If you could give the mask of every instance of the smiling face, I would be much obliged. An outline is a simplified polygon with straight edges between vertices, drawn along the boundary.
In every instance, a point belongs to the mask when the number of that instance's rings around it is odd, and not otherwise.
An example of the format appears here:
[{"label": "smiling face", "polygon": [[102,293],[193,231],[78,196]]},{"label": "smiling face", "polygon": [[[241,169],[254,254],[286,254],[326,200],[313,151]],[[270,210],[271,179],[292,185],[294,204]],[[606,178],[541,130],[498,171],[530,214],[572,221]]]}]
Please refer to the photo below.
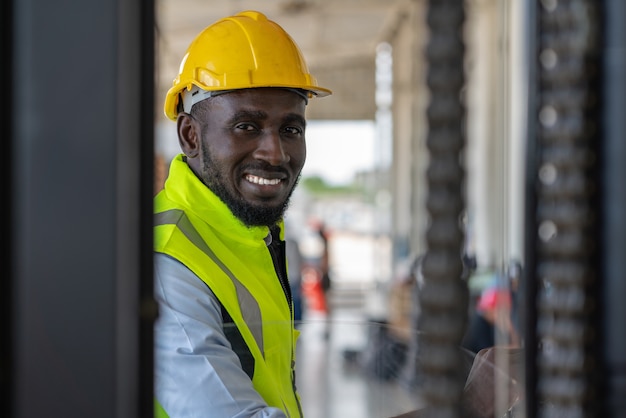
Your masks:
[{"label": "smiling face", "polygon": [[298,181],[306,156],[305,129],[305,101],[301,96],[289,90],[274,88],[257,88],[233,91],[213,97],[195,105],[190,114],[180,113],[177,123],[180,143],[189,165],[196,175],[228,206],[235,216],[248,226],[272,225],[281,219],[288,205],[290,197]]}]

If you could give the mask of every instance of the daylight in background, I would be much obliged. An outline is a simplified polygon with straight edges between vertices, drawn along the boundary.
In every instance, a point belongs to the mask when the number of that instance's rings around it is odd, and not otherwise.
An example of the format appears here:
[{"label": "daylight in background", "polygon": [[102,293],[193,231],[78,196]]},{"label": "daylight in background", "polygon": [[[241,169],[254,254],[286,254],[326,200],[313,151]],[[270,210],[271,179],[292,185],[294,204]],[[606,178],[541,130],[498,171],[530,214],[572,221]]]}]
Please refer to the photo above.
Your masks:
[{"label": "daylight in background", "polygon": [[356,173],[370,171],[374,168],[374,151],[375,127],[373,121],[308,121],[307,126],[307,160],[302,173],[304,177],[320,177],[327,183],[334,186],[347,185],[353,182]]}]

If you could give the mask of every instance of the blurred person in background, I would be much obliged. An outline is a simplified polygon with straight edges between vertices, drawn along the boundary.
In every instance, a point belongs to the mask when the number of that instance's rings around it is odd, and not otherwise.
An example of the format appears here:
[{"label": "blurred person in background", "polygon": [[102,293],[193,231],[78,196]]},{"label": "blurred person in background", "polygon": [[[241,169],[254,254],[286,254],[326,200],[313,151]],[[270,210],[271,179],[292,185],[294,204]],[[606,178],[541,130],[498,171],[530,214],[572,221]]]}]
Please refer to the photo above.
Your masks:
[{"label": "blurred person in background", "polygon": [[481,292],[475,307],[470,312],[468,328],[462,343],[463,347],[476,353],[483,349],[497,345],[505,345],[517,348],[520,344],[519,329],[517,322],[517,290],[519,279],[521,275],[521,265],[517,262],[512,261],[507,267],[504,274],[496,273],[491,281]]},{"label": "blurred person in background", "polygon": [[315,283],[311,283],[312,280],[308,280],[314,290],[310,293],[313,298],[319,299],[315,304],[326,316],[326,326],[324,330],[324,339],[329,339],[330,335],[331,321],[331,306],[329,298],[329,294],[332,286],[332,282],[330,270],[330,256],[329,241],[330,235],[326,224],[320,219],[314,218],[309,221],[310,227],[318,243],[318,252],[313,260],[311,260],[307,273],[308,277],[314,276]]}]

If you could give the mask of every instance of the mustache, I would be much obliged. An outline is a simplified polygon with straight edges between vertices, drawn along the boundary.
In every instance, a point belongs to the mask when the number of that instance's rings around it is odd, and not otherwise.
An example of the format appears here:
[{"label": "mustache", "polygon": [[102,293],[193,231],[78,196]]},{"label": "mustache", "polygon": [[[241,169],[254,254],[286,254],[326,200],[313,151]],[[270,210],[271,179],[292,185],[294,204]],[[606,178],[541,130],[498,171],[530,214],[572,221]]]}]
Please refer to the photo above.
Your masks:
[{"label": "mustache", "polygon": [[249,163],[240,167],[241,172],[250,171],[260,171],[274,173],[278,173],[283,174],[287,176],[290,174],[288,170],[283,167],[279,166],[274,166],[270,164],[265,162],[260,161],[257,163]]}]

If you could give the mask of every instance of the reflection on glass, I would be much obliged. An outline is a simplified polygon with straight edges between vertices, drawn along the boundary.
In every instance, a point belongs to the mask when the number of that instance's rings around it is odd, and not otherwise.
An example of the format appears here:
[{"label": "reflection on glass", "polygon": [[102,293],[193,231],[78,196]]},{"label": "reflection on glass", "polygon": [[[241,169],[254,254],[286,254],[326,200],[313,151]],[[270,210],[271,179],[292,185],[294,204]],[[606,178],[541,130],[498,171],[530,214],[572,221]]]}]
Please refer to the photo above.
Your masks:
[{"label": "reflection on glass", "polygon": [[[404,418],[428,416],[427,406],[420,392],[425,383],[420,377],[420,361],[416,349],[411,344],[419,344],[418,333],[411,335],[408,343],[394,328],[383,322],[365,321],[357,316],[353,320],[345,316],[340,320],[319,316],[297,322],[296,327],[300,333],[296,351],[296,384],[300,395],[303,412],[306,418],[367,418],[400,417]],[[522,354],[520,349],[484,350],[477,355],[460,347],[467,360],[465,373],[467,377],[463,403],[464,408],[478,418],[500,416],[495,413],[495,386],[508,387],[509,407],[520,404],[521,386],[517,381],[515,374],[521,364]],[[497,357],[502,358],[502,352],[507,357],[508,367],[501,369],[494,366]]]}]

